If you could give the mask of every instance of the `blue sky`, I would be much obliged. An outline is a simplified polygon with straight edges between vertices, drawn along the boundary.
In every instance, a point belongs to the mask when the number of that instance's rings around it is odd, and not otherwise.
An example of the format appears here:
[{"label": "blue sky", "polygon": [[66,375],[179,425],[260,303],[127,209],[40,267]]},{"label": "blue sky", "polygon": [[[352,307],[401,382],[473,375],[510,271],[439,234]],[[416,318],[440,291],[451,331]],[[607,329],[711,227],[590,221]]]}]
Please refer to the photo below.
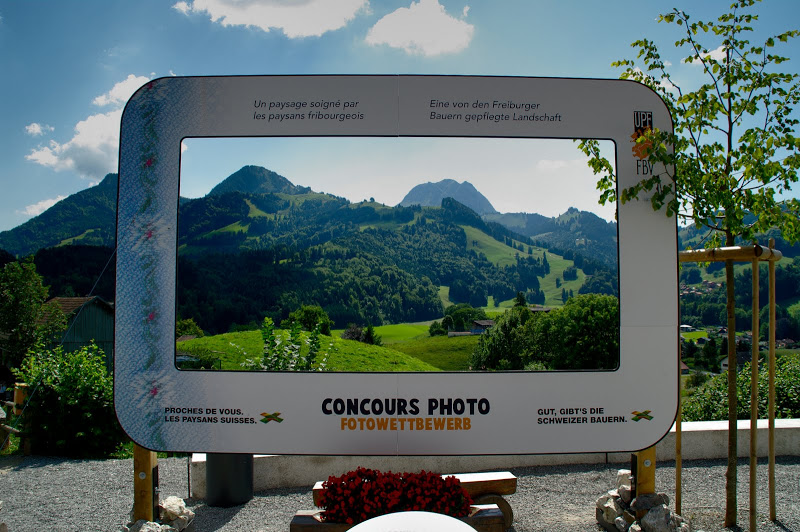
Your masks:
[{"label": "blue sky", "polygon": [[[674,26],[656,23],[657,16],[674,6],[688,10],[697,19],[715,19],[733,0],[679,1],[674,2],[561,0],[139,0],[135,2],[82,0],[78,2],[0,0],[0,68],[6,81],[0,85],[0,190],[0,231],[17,226],[60,199],[92,185],[117,168],[119,120],[123,106],[134,90],[151,78],[174,75],[305,74],[450,74],[617,78],[620,71],[610,66],[612,60],[634,57],[630,42],[645,36],[659,43],[677,81],[690,85],[701,76],[698,66],[681,64],[682,54],[671,46],[679,36]],[[280,173],[296,183],[358,201],[369,197],[393,205],[415,184],[447,178],[471,181],[501,212],[537,212],[553,216],[571,204],[611,219],[614,210],[597,206],[593,178],[571,142],[524,144],[440,140],[434,143],[399,139],[306,139],[295,142],[255,139],[233,145],[231,140],[188,142],[182,194],[195,198],[244,164],[260,164]],[[800,26],[800,1],[769,0],[758,6],[760,38]],[[528,183],[530,187],[510,197],[493,196],[492,187],[482,188],[479,177],[494,172],[490,182]],[[777,50],[794,60],[783,64],[785,72],[800,72],[800,43],[793,41]],[[554,189],[569,190],[569,198],[553,199]],[[382,181],[374,179],[376,172],[389,168]],[[312,147],[317,157],[302,157]]]}]

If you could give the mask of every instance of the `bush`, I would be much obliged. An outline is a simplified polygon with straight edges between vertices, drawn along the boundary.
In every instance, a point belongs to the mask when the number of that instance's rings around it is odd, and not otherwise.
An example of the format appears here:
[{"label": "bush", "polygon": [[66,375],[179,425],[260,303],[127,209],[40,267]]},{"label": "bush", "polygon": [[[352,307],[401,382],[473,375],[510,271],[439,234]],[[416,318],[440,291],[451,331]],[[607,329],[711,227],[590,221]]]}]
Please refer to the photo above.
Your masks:
[{"label": "bush", "polygon": [[338,477],[331,476],[323,484],[323,490],[320,503],[324,509],[323,516],[324,521],[352,524],[358,523],[380,515],[404,511],[423,511],[439,513],[455,517],[467,516],[472,502],[470,496],[462,487],[459,480],[452,476],[445,478],[430,472],[423,471],[419,473],[383,473],[372,469],[359,468]]},{"label": "bush", "polygon": [[432,336],[446,335],[447,331],[441,323],[437,321],[433,321],[429,327],[429,335]]},{"label": "bush", "polygon": [[[321,323],[317,324],[310,333],[303,338],[300,322],[292,322],[287,338],[281,331],[277,331],[271,318],[265,317],[262,323],[261,332],[263,343],[263,348],[261,360],[246,359],[240,366],[250,371],[325,371],[327,366],[327,353],[321,351]],[[307,345],[307,349],[302,349],[303,342]]]},{"label": "bush", "polygon": [[495,325],[480,336],[478,343],[471,356],[470,363],[472,369],[477,371],[488,370],[520,370],[524,368],[526,361],[523,357],[529,349],[530,338],[525,334],[524,324],[535,316],[525,307],[514,307],[495,320]]},{"label": "bush", "polygon": [[290,328],[294,323],[298,323],[307,331],[312,331],[319,325],[321,334],[331,336],[331,328],[332,322],[327,313],[319,306],[304,305],[290,314],[280,325],[284,328]]},{"label": "bush", "polygon": [[182,347],[181,350],[188,354],[193,358],[184,360],[178,362],[177,366],[181,369],[204,369],[208,370],[215,369],[219,360],[219,358],[208,347],[192,347],[190,348]]},{"label": "bush", "polygon": [[92,344],[71,352],[66,352],[60,347],[47,351],[30,352],[15,372],[18,379],[29,384],[30,395],[28,405],[22,416],[31,440],[32,453],[82,457],[104,457],[114,452],[127,438],[118,423],[114,412],[112,377],[108,374],[102,350]]},{"label": "bush", "polygon": [[[714,377],[699,388],[683,403],[683,418],[687,421],[726,420],[728,416],[727,385],[727,374],[723,373]],[[776,418],[800,418],[800,355],[792,354],[776,357],[776,374],[775,378],[776,398]],[[737,419],[750,419],[750,377],[751,367],[748,362],[737,374]],[[759,415],[765,418],[768,407],[768,366],[764,362],[759,369]]]},{"label": "bush", "polygon": [[194,336],[199,338],[204,336],[204,332],[194,320],[193,318],[186,318],[188,319],[179,320],[176,324],[176,338],[180,338],[182,336]]},{"label": "bush", "polygon": [[362,328],[353,323],[349,323],[348,328],[340,335],[341,339],[358,341],[370,345],[382,346],[382,339],[380,335],[377,335],[372,325],[368,324],[366,329],[362,329]]}]

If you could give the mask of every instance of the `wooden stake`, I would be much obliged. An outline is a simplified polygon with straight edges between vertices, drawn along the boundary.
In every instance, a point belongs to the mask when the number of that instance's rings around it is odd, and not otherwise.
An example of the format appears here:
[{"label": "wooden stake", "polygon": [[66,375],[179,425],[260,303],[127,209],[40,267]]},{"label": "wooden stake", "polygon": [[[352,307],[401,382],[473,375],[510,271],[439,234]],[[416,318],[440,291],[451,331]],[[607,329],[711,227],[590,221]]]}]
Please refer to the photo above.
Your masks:
[{"label": "wooden stake", "polygon": [[750,434],[749,509],[749,520],[750,530],[754,532],[757,528],[756,515],[757,501],[756,497],[757,471],[757,432],[758,410],[758,388],[759,324],[759,263],[758,258],[754,258],[752,262],[752,346],[751,373],[751,385]]},{"label": "wooden stake", "polygon": [[681,430],[682,418],[682,380],[679,370],[679,386],[678,409],[676,420],[676,436],[675,443],[676,459],[675,482],[676,497],[675,500],[675,510],[677,514],[681,515],[682,497],[682,434]]},{"label": "wooden stake", "polygon": [[738,447],[737,424],[737,361],[735,328],[735,303],[733,259],[725,260],[727,302],[726,306],[727,322],[728,354],[727,383],[728,413],[728,450],[726,474],[726,505],[724,523],[725,528],[735,526],[737,521]]},{"label": "wooden stake", "polygon": [[134,497],[133,522],[143,519],[154,522],[158,516],[157,508],[159,503],[157,494],[158,478],[158,471],[157,454],[134,443]]},{"label": "wooden stake", "polygon": [[[768,418],[769,426],[768,430],[769,482],[769,517],[771,521],[776,521],[775,474],[775,355],[776,327],[776,305],[775,300],[776,296],[775,261],[770,261],[768,266],[769,278],[769,342],[768,381],[769,400],[768,405]],[[774,239],[769,239],[769,247],[774,248],[775,243]]]},{"label": "wooden stake", "polygon": [[[756,274],[758,261],[769,261],[770,281],[770,337],[769,384],[770,388],[769,411],[770,503],[770,519],[775,521],[774,472],[774,381],[775,335],[774,331],[775,313],[774,263],[782,259],[782,253],[774,248],[774,239],[770,239],[768,248],[764,248],[757,244],[750,246],[730,246],[716,249],[685,251],[679,252],[679,262],[725,262],[728,303],[727,311],[728,321],[728,434],[728,466],[726,472],[726,491],[725,528],[736,525],[736,483],[737,449],[736,390],[735,386],[736,372],[735,336],[733,334],[735,321],[733,299],[733,261],[752,261]],[[757,410],[755,415],[751,415],[751,434],[755,435],[757,426]],[[751,501],[753,498],[754,482],[751,481]],[[755,504],[751,504],[751,512],[755,513]],[[758,312],[757,305],[753,313],[755,318]],[[757,387],[757,366],[754,382]],[[755,404],[757,409],[757,389]],[[751,475],[755,474],[751,465]],[[756,340],[754,350],[758,349]]]},{"label": "wooden stake", "polygon": [[[16,416],[21,416],[25,408],[28,398],[29,388],[27,383],[15,383],[13,398],[14,404],[13,411]],[[31,455],[32,449],[32,443],[30,437],[26,434],[30,431],[27,430],[28,421],[24,418],[21,424],[22,429],[22,433],[18,434],[20,438],[19,447],[23,451],[23,455],[27,456]]]},{"label": "wooden stake", "polygon": [[28,393],[28,383],[15,383],[14,393],[13,395],[14,407],[13,412],[15,416],[21,416],[27,399]]}]

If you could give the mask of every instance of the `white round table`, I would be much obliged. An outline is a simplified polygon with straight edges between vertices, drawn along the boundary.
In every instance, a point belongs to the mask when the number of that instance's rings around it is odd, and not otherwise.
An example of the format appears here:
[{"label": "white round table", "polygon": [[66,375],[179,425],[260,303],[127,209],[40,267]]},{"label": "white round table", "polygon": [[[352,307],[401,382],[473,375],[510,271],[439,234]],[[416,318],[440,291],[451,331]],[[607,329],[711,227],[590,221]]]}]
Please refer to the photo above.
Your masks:
[{"label": "white round table", "polygon": [[417,511],[408,511],[382,515],[363,522],[350,529],[350,532],[474,532],[473,528],[460,520],[443,514]]}]

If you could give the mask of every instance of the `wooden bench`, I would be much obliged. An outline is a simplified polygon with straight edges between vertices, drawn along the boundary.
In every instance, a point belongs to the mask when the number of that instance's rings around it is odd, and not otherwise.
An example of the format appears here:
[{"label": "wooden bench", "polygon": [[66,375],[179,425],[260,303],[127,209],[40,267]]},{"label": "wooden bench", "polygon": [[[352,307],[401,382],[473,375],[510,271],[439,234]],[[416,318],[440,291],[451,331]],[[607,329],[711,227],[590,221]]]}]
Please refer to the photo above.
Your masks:
[{"label": "wooden bench", "polygon": [[[513,511],[510,505],[502,496],[516,493],[517,483],[517,477],[507,470],[503,472],[491,472],[442,475],[442,477],[453,476],[457,478],[465,490],[472,498],[474,506],[487,505],[496,505],[503,515],[504,526],[506,530],[512,526],[513,520]],[[318,481],[313,488],[313,495],[314,505],[319,507],[323,488],[323,481]]]}]

